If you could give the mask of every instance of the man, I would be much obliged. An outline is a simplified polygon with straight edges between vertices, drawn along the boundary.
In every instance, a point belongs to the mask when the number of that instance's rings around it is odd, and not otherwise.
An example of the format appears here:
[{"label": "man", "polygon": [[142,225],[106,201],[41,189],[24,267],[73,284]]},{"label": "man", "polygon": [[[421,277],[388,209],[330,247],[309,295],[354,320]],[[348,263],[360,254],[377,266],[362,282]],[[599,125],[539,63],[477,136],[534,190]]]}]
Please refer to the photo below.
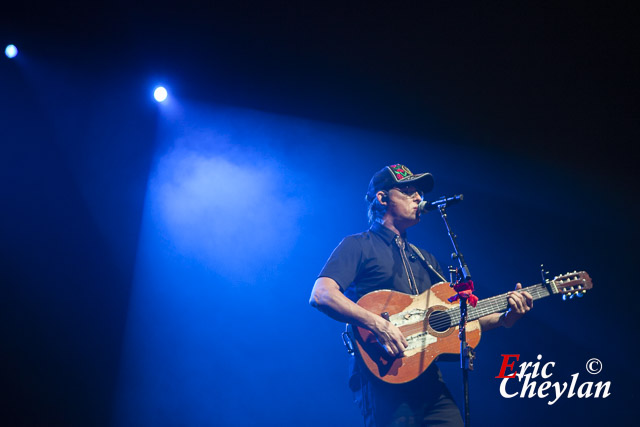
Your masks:
[{"label": "man", "polygon": [[[346,237],[334,251],[315,282],[309,303],[334,319],[370,330],[391,357],[402,357],[408,342],[397,327],[379,315],[368,311],[354,302],[369,292],[386,289],[417,295],[428,289],[433,284],[444,281],[444,273],[431,253],[419,249],[421,256],[415,252],[416,248],[406,241],[406,230],[420,221],[418,205],[422,200],[422,195],[433,188],[433,179],[430,173],[412,174],[407,167],[398,164],[382,168],[372,177],[366,196],[369,207],[370,229],[363,233]],[[434,363],[416,379],[404,384],[389,384],[372,376],[360,361],[351,356],[349,385],[364,416],[366,426],[463,426],[460,413],[442,379],[439,369]],[[489,315],[479,319],[482,332],[501,326],[510,327],[532,307],[533,298],[526,292],[509,292],[508,297],[509,309],[506,313]]]}]

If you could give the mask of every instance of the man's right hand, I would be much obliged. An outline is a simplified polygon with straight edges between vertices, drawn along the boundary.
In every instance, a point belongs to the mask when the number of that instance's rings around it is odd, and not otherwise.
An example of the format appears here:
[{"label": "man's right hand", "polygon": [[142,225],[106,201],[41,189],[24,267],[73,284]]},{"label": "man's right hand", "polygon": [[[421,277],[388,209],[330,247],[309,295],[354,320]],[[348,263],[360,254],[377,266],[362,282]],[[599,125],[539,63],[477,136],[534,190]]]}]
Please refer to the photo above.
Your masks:
[{"label": "man's right hand", "polygon": [[379,315],[373,313],[358,305],[345,297],[337,283],[333,279],[326,277],[320,277],[315,282],[310,299],[310,305],[317,308],[336,320],[365,328],[371,331],[390,356],[395,357],[402,357],[404,351],[409,344],[398,328],[390,322]]},{"label": "man's right hand", "polygon": [[399,328],[394,325],[389,321],[381,317],[380,317],[372,331],[381,345],[391,357],[404,357],[404,350],[408,347],[408,343]]}]

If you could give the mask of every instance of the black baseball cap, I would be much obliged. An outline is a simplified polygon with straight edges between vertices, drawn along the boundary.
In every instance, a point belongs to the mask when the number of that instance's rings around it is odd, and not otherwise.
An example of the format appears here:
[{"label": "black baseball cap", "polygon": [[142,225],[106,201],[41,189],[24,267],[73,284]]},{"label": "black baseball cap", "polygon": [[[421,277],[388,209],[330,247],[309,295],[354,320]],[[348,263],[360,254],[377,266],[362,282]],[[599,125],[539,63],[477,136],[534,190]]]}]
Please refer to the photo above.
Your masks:
[{"label": "black baseball cap", "polygon": [[390,166],[386,166],[373,175],[369,184],[368,191],[365,198],[370,202],[374,199],[377,192],[382,190],[386,190],[394,187],[411,185],[424,193],[430,192],[433,188],[434,184],[434,179],[430,173],[413,174],[406,166],[399,164],[395,164]]}]

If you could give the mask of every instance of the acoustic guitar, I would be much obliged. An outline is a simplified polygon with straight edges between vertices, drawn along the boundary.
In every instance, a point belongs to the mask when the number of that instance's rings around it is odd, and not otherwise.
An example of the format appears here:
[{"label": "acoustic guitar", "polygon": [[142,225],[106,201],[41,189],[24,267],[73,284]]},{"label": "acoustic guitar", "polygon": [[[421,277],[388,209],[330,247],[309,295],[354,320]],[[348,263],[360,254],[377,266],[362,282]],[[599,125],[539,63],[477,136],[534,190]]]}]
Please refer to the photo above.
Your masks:
[{"label": "acoustic guitar", "polygon": [[[371,331],[360,327],[352,328],[358,354],[368,368],[375,376],[388,383],[406,383],[416,378],[428,368],[432,362],[442,355],[452,355],[460,353],[460,342],[458,336],[460,316],[459,303],[448,303],[448,298],[456,294],[449,283],[443,282],[433,286],[420,295],[411,295],[390,290],[378,290],[365,295],[356,303],[372,312],[383,316],[400,329],[409,344],[402,357],[391,357],[379,343]],[[575,272],[554,277],[554,279],[519,290],[529,292],[535,301],[554,294],[561,294],[565,298],[580,297],[593,286],[590,276],[585,271]],[[488,314],[504,312],[508,309],[507,293],[478,301],[476,307],[468,306],[467,313],[466,340],[471,347],[475,347],[479,342],[481,333],[478,319]]]}]

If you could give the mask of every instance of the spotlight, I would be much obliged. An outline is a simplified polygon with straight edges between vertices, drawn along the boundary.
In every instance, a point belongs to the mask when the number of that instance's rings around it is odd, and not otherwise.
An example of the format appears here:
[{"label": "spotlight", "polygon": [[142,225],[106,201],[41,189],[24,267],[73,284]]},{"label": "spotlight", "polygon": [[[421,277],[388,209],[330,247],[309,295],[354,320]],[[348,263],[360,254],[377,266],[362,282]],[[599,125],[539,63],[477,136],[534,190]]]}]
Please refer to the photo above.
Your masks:
[{"label": "spotlight", "polygon": [[12,44],[9,44],[5,49],[5,55],[10,59],[14,58],[18,54],[18,50],[16,46]]},{"label": "spotlight", "polygon": [[157,102],[161,102],[165,101],[168,95],[167,91],[164,87],[160,86],[154,90],[154,97]]}]

